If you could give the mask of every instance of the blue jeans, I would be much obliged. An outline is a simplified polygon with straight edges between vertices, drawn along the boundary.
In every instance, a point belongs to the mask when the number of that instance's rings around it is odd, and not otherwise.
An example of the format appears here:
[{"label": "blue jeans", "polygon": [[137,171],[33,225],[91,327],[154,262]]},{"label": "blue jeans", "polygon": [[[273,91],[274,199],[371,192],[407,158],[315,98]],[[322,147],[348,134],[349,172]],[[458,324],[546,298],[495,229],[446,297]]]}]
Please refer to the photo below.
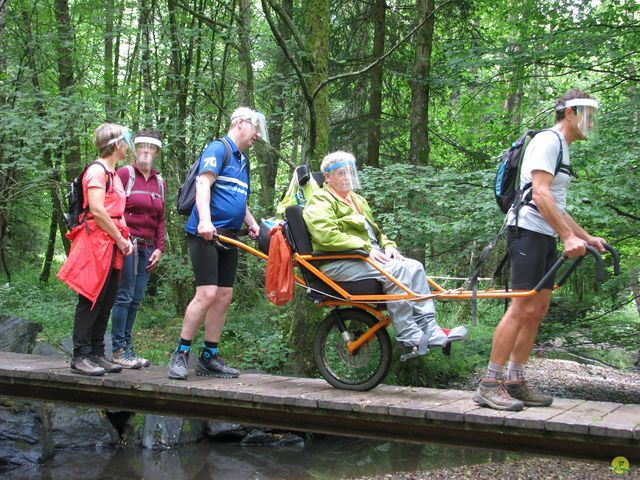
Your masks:
[{"label": "blue jeans", "polygon": [[123,348],[131,348],[132,344],[131,336],[138,309],[143,299],[149,276],[147,268],[153,248],[140,247],[137,251],[137,259],[135,254],[124,257],[119,286],[111,316],[112,327],[111,331],[113,351]]}]

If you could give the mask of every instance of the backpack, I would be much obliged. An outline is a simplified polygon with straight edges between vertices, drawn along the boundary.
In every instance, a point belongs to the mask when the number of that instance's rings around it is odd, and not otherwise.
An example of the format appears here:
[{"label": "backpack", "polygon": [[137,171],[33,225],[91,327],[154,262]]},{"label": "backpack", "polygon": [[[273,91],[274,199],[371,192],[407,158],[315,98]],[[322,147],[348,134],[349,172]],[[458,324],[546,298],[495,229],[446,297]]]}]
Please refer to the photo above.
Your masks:
[{"label": "backpack", "polygon": [[286,304],[292,300],[294,292],[294,279],[292,249],[284,235],[282,223],[271,229],[269,234],[271,238],[270,243],[266,271],[265,288],[267,297],[270,302],[278,306]]},{"label": "backpack", "polygon": [[503,213],[508,213],[513,204],[519,205],[530,203],[532,195],[530,191],[523,196],[524,192],[530,189],[532,185],[530,181],[520,189],[520,173],[525,150],[532,138],[539,133],[543,131],[551,131],[555,133],[560,143],[560,149],[554,173],[554,178],[562,168],[563,149],[562,141],[558,133],[550,129],[544,129],[542,130],[528,130],[513,143],[511,147],[505,150],[498,156],[499,166],[495,178],[493,190],[496,202]]},{"label": "backpack", "polygon": [[68,207],[68,211],[63,215],[65,224],[70,231],[72,229],[82,222],[84,216],[88,212],[89,207],[83,209],[84,199],[84,195],[82,185],[83,178],[88,168],[93,165],[96,164],[100,165],[105,171],[106,179],[105,191],[108,192],[111,185],[111,174],[102,163],[96,160],[87,165],[83,170],[80,175],[75,178],[69,185],[69,191],[66,196]]},{"label": "backpack", "polygon": [[191,213],[195,202],[196,192],[196,179],[198,175],[199,167],[202,156],[207,147],[212,143],[216,141],[222,142],[225,148],[225,152],[223,160],[223,169],[229,165],[231,152],[231,147],[225,138],[221,138],[211,142],[204,147],[196,161],[191,166],[182,185],[178,189],[176,201],[177,212],[188,217]]},{"label": "backpack", "polygon": [[[154,192],[150,192],[145,190],[133,190],[133,186],[135,181],[135,171],[132,165],[126,165],[125,167],[127,170],[129,175],[125,189],[125,194],[128,198],[132,193],[141,194],[145,194],[149,195],[153,197],[159,195]],[[163,203],[165,199],[164,182],[163,178],[160,174],[156,174],[156,177],[161,198]]]}]

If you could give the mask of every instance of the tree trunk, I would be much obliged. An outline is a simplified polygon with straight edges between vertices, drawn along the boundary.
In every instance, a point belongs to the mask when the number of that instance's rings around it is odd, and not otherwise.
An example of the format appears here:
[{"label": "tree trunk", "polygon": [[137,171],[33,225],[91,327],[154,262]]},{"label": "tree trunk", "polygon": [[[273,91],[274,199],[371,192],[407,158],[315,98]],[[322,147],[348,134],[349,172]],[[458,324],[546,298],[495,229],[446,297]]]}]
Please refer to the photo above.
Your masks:
[{"label": "tree trunk", "polygon": [[431,56],[434,27],[434,19],[432,13],[435,7],[434,0],[416,0],[416,9],[419,21],[430,15],[427,21],[416,33],[416,49],[412,80],[411,123],[411,142],[409,156],[410,162],[414,165],[428,165],[430,145],[429,140],[429,98],[430,92],[429,85],[431,69]]},{"label": "tree trunk", "polygon": [[154,126],[154,111],[151,73],[150,42],[151,33],[150,26],[152,21],[151,8],[149,4],[149,0],[140,0],[140,16],[141,42],[141,69],[143,89],[143,99],[142,128],[150,128]]},{"label": "tree trunk", "polygon": [[250,28],[251,16],[250,7],[251,3],[250,0],[240,0],[239,5],[238,24],[239,34],[239,46],[238,51],[239,69],[238,102],[240,106],[246,106],[253,109],[255,108],[252,59],[250,44]]},{"label": "tree trunk", "polygon": [[[183,178],[181,172],[186,172],[188,166],[186,132],[188,107],[187,102],[190,80],[190,72],[193,47],[193,38],[185,50],[180,41],[181,31],[183,27],[179,25],[176,13],[177,6],[175,0],[168,0],[169,18],[169,34],[171,49],[171,58],[166,90],[170,95],[175,95],[168,121],[173,125],[174,138],[171,157],[173,170],[176,176],[176,185],[179,185]],[[193,283],[189,280],[176,279],[172,286],[176,299],[175,310],[177,315],[183,314],[193,294]],[[168,232],[171,239],[170,248],[184,258],[188,257],[188,251],[183,233],[181,228],[175,229],[170,228]]]},{"label": "tree trunk", "polygon": [[[7,231],[7,220],[6,215],[7,201],[6,199],[7,195],[3,195],[0,199],[0,258],[7,281],[11,281],[11,276],[6,261],[4,247],[5,235]],[[3,78],[6,68],[6,54],[5,49],[6,44],[3,40],[4,29],[6,22],[6,10],[8,1],[0,0],[0,78]],[[8,173],[4,175],[0,175],[0,191],[7,192],[9,176]],[[3,145],[4,135],[0,133],[0,166],[4,166],[4,154]],[[0,95],[0,107],[3,107],[5,103],[5,97]]]},{"label": "tree trunk", "polygon": [[[383,66],[381,62],[371,71],[371,86],[369,106],[368,152],[365,163],[374,167],[379,167],[382,103],[382,92]],[[376,0],[376,4],[374,20],[374,34],[373,57],[374,61],[379,58],[384,54],[386,0]]]},{"label": "tree trunk", "polygon": [[104,68],[103,78],[104,84],[105,100],[104,104],[106,121],[114,121],[116,117],[113,103],[116,96],[114,81],[113,48],[113,41],[114,31],[113,27],[114,9],[114,0],[104,0],[105,27],[104,44],[104,56],[103,60]]},{"label": "tree trunk", "polygon": [[630,286],[638,314],[640,317],[640,288],[638,280],[640,273],[640,269],[634,268],[629,272],[630,280]]},{"label": "tree trunk", "polygon": [[[310,61],[305,62],[309,89],[313,92],[320,83],[328,78],[328,52],[329,30],[329,0],[307,0],[304,4],[304,19],[307,51]],[[319,169],[321,157],[328,152],[329,144],[329,108],[327,87],[324,87],[316,96],[312,105],[315,121],[312,129],[311,123],[309,134],[305,151],[305,161],[315,170]]]},{"label": "tree trunk", "polygon": [[[48,283],[49,277],[50,279],[52,261],[55,250],[56,235],[58,226],[55,215],[53,211],[50,221],[50,226],[45,255],[41,268],[39,279],[40,283]],[[55,212],[55,206],[53,201],[52,203],[52,207]]]},{"label": "tree trunk", "polygon": [[[58,80],[60,95],[65,98],[69,98],[73,95],[74,79],[73,51],[74,37],[70,17],[68,0],[55,0],[55,12],[57,23],[58,40],[56,43],[58,71],[59,76]],[[70,127],[67,132],[65,144],[63,146],[63,153],[65,160],[65,170],[67,181],[75,178],[82,170],[80,143],[78,135],[71,126],[77,123],[71,117],[67,123]]]},{"label": "tree trunk", "polygon": [[[261,208],[269,215],[273,212],[275,204],[275,186],[278,169],[278,157],[274,152],[265,149],[259,165],[259,171],[261,187]],[[279,91],[275,96],[272,111],[268,120],[268,124],[270,143],[275,149],[280,150],[286,110],[285,94]],[[275,84],[283,84],[290,73],[289,63],[283,51],[279,49],[275,64],[275,71],[271,81]],[[293,13],[293,0],[282,0],[282,9],[291,17]],[[278,27],[287,41],[292,36],[280,17]]]}]

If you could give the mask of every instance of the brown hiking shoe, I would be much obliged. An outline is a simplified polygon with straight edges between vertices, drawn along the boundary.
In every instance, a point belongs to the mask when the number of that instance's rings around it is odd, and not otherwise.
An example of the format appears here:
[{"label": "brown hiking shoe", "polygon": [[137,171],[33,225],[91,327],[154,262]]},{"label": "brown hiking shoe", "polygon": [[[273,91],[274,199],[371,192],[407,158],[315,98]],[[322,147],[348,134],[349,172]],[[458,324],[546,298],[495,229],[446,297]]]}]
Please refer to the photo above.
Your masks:
[{"label": "brown hiking shoe", "polygon": [[553,401],[553,397],[537,391],[531,387],[523,379],[519,380],[505,381],[504,386],[510,396],[523,402],[525,406],[542,407],[546,407],[551,405]]},{"label": "brown hiking shoe", "polygon": [[121,348],[113,352],[113,362],[125,368],[130,369],[138,369],[142,367],[142,364],[135,358],[130,355],[129,350]]},{"label": "brown hiking shoe", "polygon": [[504,387],[504,381],[500,380],[483,378],[480,383],[473,398],[474,402],[481,406],[498,410],[515,411],[521,411],[524,407],[524,403],[520,400],[511,397]]},{"label": "brown hiking shoe", "polygon": [[105,369],[101,367],[95,363],[88,357],[82,357],[78,356],[72,358],[70,365],[71,370],[78,373],[86,375],[95,376],[100,376],[106,374]]},{"label": "brown hiking shoe", "polygon": [[114,363],[110,362],[106,357],[102,356],[95,355],[91,355],[89,358],[97,365],[102,368],[108,373],[116,373],[121,372],[123,367]]}]

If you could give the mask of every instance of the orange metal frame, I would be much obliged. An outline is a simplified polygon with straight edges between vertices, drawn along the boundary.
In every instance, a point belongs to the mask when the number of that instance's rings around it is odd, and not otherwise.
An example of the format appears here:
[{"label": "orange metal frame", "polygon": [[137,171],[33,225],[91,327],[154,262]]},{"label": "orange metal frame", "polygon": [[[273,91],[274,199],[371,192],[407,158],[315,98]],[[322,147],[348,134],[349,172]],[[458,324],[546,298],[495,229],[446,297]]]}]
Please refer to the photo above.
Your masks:
[{"label": "orange metal frame", "polygon": [[[337,292],[344,299],[331,299],[320,302],[318,307],[333,307],[346,306],[358,308],[366,311],[378,319],[377,323],[357,339],[348,343],[347,348],[352,353],[373,338],[378,330],[387,326],[391,323],[390,318],[380,310],[373,307],[370,303],[375,302],[400,301],[423,301],[428,299],[445,300],[469,300],[473,297],[494,299],[528,297],[535,296],[539,292],[532,290],[479,289],[475,293],[471,290],[457,289],[445,289],[433,280],[427,278],[433,292],[428,295],[421,295],[412,291],[386,272],[375,262],[363,255],[349,254],[302,255],[293,253],[294,266],[304,267]],[[344,260],[346,259],[357,259],[368,263],[404,291],[404,294],[386,295],[353,295],[346,291],[312,264],[314,262],[332,260]],[[268,260],[268,256],[262,252],[239,241],[219,234],[218,239],[223,242],[236,246],[251,254],[264,260]],[[301,277],[294,275],[295,282],[303,288],[309,287]]]}]

